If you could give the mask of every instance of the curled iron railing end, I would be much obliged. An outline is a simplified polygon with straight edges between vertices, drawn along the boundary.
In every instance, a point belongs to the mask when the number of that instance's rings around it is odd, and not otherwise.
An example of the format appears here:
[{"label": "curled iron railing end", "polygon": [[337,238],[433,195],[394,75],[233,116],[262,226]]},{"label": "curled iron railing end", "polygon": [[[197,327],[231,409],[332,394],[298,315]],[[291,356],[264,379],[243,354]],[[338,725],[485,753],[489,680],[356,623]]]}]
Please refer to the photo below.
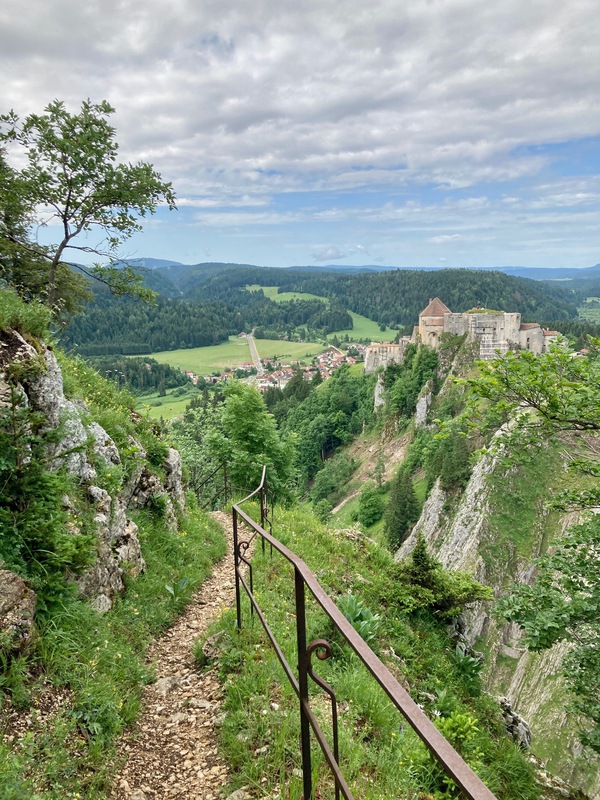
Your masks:
[{"label": "curled iron railing end", "polygon": [[310,642],[310,643],[307,647],[307,655],[310,664],[313,653],[317,656],[318,659],[322,661],[326,660],[332,656],[333,652],[332,646],[327,640],[318,638]]}]

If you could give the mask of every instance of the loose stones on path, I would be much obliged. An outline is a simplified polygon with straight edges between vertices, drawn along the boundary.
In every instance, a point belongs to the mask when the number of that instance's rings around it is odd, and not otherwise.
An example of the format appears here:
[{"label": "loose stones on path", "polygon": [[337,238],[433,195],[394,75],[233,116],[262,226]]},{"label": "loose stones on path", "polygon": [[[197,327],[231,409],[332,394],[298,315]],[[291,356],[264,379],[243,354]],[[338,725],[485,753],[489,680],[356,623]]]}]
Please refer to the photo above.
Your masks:
[{"label": "loose stones on path", "polygon": [[[151,648],[148,659],[156,665],[157,682],[144,688],[142,712],[135,730],[122,739],[119,753],[127,760],[115,783],[111,797],[115,800],[168,800],[179,798],[190,800],[216,800],[223,797],[223,789],[228,781],[228,766],[219,755],[217,729],[222,717],[222,690],[214,668],[198,673],[193,664],[192,646],[195,640],[203,636],[209,625],[222,609],[233,602],[233,580],[231,522],[229,515],[218,513],[214,515],[223,526],[228,540],[228,553],[215,567],[212,576],[207,580],[181,617]],[[248,795],[234,792],[231,797],[240,800]]]}]

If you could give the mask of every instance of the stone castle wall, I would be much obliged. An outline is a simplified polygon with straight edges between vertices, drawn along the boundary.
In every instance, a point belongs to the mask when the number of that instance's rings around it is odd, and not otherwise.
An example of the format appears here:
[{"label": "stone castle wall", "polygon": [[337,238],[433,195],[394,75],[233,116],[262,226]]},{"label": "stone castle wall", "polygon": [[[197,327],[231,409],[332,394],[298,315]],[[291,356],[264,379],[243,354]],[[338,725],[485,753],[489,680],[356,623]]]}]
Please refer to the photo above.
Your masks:
[{"label": "stone castle wall", "polygon": [[[419,342],[438,349],[440,337],[444,332],[460,336],[466,335],[468,342],[479,342],[479,357],[484,360],[494,359],[498,353],[504,354],[509,350],[526,349],[538,354],[545,352],[551,337],[536,323],[521,324],[521,314],[517,312],[487,312],[482,310],[471,313],[449,313],[429,315],[423,312],[419,315],[419,325],[414,330],[412,338],[403,338],[399,345],[373,343],[367,348],[365,356],[365,372],[372,373],[393,363],[400,363],[403,359],[409,342]],[[439,307],[446,308],[437,298],[428,308],[439,310]]]}]

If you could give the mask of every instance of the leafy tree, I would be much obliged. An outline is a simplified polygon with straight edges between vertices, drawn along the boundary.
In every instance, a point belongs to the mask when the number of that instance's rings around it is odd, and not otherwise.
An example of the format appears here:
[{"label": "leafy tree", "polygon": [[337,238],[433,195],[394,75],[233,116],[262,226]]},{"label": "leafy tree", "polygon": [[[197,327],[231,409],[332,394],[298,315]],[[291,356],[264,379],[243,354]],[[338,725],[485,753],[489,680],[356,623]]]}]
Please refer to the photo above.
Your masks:
[{"label": "leafy tree", "polygon": [[209,450],[217,460],[227,462],[232,485],[244,489],[254,489],[260,482],[263,465],[267,465],[267,478],[271,489],[276,497],[280,499],[287,497],[291,494],[295,476],[293,467],[294,455],[294,437],[280,435],[273,417],[267,410],[260,392],[254,387],[233,381],[225,390],[225,400],[219,413],[219,425],[210,431],[207,438]]},{"label": "leafy tree", "polygon": [[[65,299],[59,292],[59,275],[65,268],[65,251],[74,250],[114,258],[120,245],[141,228],[139,219],[154,212],[163,200],[171,210],[175,208],[175,197],[170,183],[165,183],[148,163],[127,164],[117,163],[118,146],[115,140],[115,129],[107,122],[114,109],[105,101],[95,105],[88,100],[83,102],[79,114],[70,114],[60,100],[50,103],[41,115],[31,114],[22,122],[13,111],[0,117],[0,149],[0,171],[5,190],[2,212],[5,221],[0,231],[5,241],[3,247],[17,263],[30,265],[32,270],[45,265],[45,296],[49,306],[62,305]],[[134,293],[147,298],[152,294],[141,287],[141,278],[130,267],[96,266],[89,268],[78,267],[82,272],[107,284],[117,294]],[[45,226],[53,222],[61,234],[56,242],[48,247],[29,238],[31,225]],[[5,161],[6,146],[22,148],[27,165],[19,170],[11,169]],[[98,230],[102,237],[97,244],[89,244],[89,235]]]},{"label": "leafy tree", "polygon": [[367,482],[363,487],[359,495],[358,517],[358,521],[366,527],[369,527],[379,520],[383,515],[385,504],[380,491],[374,482]]},{"label": "leafy tree", "polygon": [[356,463],[343,454],[338,454],[328,459],[323,467],[316,475],[310,494],[311,498],[315,504],[324,499],[328,499],[334,502],[338,501],[346,488],[349,480],[356,467]]},{"label": "leafy tree", "polygon": [[[570,529],[551,554],[537,560],[537,579],[533,586],[518,585],[499,603],[499,610],[507,618],[523,626],[527,642],[532,649],[544,649],[559,641],[568,641],[572,646],[563,663],[565,677],[574,697],[574,708],[589,719],[589,726],[579,734],[583,743],[600,753],[600,584],[598,572],[598,556],[600,552],[600,516],[588,513],[585,522]],[[487,413],[497,423],[512,418],[512,423],[497,443],[511,448],[543,444],[565,432],[585,432],[590,449],[588,456],[573,461],[572,468],[592,479],[600,477],[596,452],[598,448],[597,433],[600,429],[600,360],[597,355],[599,342],[595,339],[590,357],[577,358],[564,342],[553,346],[550,352],[536,357],[528,352],[512,353],[480,367],[479,376],[469,381],[477,401],[484,397],[490,403]],[[552,502],[554,507],[579,510],[596,509],[600,503],[600,487],[595,482],[591,489],[579,488],[563,492]],[[481,411],[471,411],[475,424],[479,424]]]},{"label": "leafy tree", "polygon": [[573,708],[589,720],[592,724],[580,733],[581,742],[600,754],[600,582],[598,578],[598,558],[600,551],[600,521],[595,517],[570,529],[553,553],[537,560],[538,575],[535,585],[521,585],[514,587],[511,594],[499,601],[498,610],[507,620],[518,622],[523,628],[528,645],[533,650],[543,650],[562,640],[572,642],[573,646],[565,658],[563,665],[566,682],[574,696]]},{"label": "leafy tree", "polygon": [[385,521],[385,532],[390,550],[394,552],[398,549],[409,533],[412,527],[419,517],[420,511],[419,503],[415,493],[409,472],[402,468],[398,470],[393,483],[389,501],[384,515]]}]

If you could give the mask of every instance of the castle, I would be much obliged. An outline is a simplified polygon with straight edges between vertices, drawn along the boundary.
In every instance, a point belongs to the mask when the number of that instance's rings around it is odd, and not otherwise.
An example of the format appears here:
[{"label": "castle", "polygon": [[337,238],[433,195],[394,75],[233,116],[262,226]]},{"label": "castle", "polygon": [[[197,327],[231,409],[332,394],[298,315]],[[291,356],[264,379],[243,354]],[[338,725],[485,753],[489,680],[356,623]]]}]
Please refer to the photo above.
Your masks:
[{"label": "castle", "polygon": [[365,355],[365,372],[375,372],[379,367],[402,362],[407,346],[411,343],[423,343],[435,349],[439,347],[440,337],[444,332],[460,336],[466,334],[467,341],[479,344],[479,358],[489,360],[510,350],[525,349],[538,354],[547,351],[549,343],[558,335],[557,331],[544,330],[538,323],[521,323],[521,314],[517,312],[507,313],[477,308],[465,313],[454,313],[438,298],[433,298],[419,316],[419,324],[414,328],[412,337],[403,337],[398,344],[386,344],[372,343],[367,349]]}]

